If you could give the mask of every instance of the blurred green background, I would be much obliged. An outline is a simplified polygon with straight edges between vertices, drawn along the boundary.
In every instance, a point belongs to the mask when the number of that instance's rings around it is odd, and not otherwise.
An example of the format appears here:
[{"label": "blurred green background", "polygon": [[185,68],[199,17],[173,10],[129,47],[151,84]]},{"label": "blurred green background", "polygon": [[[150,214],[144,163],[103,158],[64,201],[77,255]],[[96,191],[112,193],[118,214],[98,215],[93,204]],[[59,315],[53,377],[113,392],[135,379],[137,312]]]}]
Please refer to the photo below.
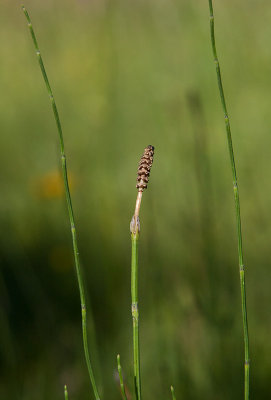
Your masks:
[{"label": "blurred green background", "polygon": [[[116,355],[120,352],[127,385],[132,390],[132,336],[130,306],[130,243],[129,226],[136,198],[135,184],[137,164],[145,146],[153,144],[156,151],[149,188],[143,196],[140,245],[140,294],[142,381],[144,399],[170,399],[170,384],[175,386],[177,399],[241,399],[243,390],[243,343],[236,234],[231,172],[223,121],[209,39],[208,1],[160,0],[73,0],[43,1],[26,0],[25,5],[29,10],[62,119],[82,264],[86,281],[89,309],[88,327],[95,373],[104,399],[120,399],[116,375]],[[68,384],[70,399],[92,399],[82,348],[79,294],[74,270],[70,230],[61,180],[58,137],[52,113],[24,16],[17,1],[1,0],[0,119],[1,123],[0,152],[1,195],[0,200],[1,242],[0,303],[0,399],[63,399],[63,384]],[[247,296],[251,349],[251,397],[261,399],[270,397],[271,351],[270,333],[271,325],[271,270],[270,266],[271,204],[270,156],[271,142],[271,73],[271,6],[267,1],[214,1],[217,41],[233,134],[240,190],[247,283]]]}]

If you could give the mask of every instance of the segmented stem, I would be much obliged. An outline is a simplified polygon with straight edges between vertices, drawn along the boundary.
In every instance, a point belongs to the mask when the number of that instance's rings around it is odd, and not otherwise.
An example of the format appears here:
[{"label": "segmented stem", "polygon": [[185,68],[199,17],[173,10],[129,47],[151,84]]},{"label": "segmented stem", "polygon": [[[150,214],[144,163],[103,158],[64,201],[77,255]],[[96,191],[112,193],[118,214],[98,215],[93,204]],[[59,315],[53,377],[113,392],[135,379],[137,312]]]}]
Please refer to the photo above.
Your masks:
[{"label": "segmented stem", "polygon": [[[139,321],[138,298],[138,248],[139,230],[135,228],[135,231],[131,233],[132,252],[131,263],[131,293],[132,307],[133,331],[133,337],[134,373],[134,379],[136,398],[137,400],[141,400],[141,390],[140,367],[140,362],[139,339]],[[137,222],[134,223],[137,224]]]},{"label": "segmented stem", "polygon": [[127,400],[123,378],[122,369],[120,362],[120,356],[118,353],[117,358],[118,372],[119,376],[120,386],[122,397],[123,400]]},{"label": "segmented stem", "polygon": [[236,216],[238,240],[239,266],[240,276],[241,295],[242,307],[243,330],[244,336],[244,351],[245,355],[244,368],[244,396],[245,400],[249,400],[249,371],[250,367],[249,350],[248,319],[247,321],[246,293],[245,282],[245,269],[243,260],[242,237],[240,206],[239,193],[237,181],[237,175],[234,156],[230,123],[226,105],[219,62],[217,55],[215,39],[213,5],[212,0],[209,0],[210,20],[210,29],[212,49],[217,76],[218,85],[224,116],[230,159],[232,171]]},{"label": "segmented stem", "polygon": [[29,14],[24,6],[21,7],[26,17],[38,60],[42,74],[50,99],[57,127],[60,142],[61,158],[62,169],[67,205],[72,237],[73,248],[75,263],[77,277],[80,295],[82,319],[82,329],[84,350],[86,362],[91,383],[96,400],[99,400],[99,396],[93,372],[90,360],[87,335],[87,325],[86,304],[85,299],[84,286],[81,271],[77,241],[77,237],[74,219],[74,216],[71,198],[68,179],[66,158],[64,148],[64,142],[61,124],[57,108],[50,84],[47,75],[37,41]]},{"label": "segmented stem", "polygon": [[137,400],[141,400],[141,389],[140,366],[139,334],[139,320],[138,297],[138,245],[140,226],[139,215],[143,192],[147,187],[149,180],[150,173],[153,162],[154,150],[154,146],[149,145],[144,149],[144,153],[140,160],[137,175],[137,186],[138,191],[135,208],[135,211],[130,224],[131,239],[132,245],[131,270],[131,290],[132,308],[133,330],[133,344],[134,366],[134,379],[136,398]]}]

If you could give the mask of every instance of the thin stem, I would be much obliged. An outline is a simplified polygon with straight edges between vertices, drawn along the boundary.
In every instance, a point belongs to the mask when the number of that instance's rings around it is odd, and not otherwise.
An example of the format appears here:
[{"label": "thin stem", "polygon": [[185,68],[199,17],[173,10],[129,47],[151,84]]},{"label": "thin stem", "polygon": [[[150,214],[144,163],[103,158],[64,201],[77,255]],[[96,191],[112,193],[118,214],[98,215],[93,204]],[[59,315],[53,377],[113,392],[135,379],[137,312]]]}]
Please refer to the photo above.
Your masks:
[{"label": "thin stem", "polygon": [[131,297],[132,303],[131,307],[133,323],[133,352],[134,376],[134,380],[136,399],[141,400],[141,389],[140,366],[140,361],[139,338],[139,319],[138,296],[138,244],[140,228],[139,215],[140,208],[142,197],[142,192],[140,189],[138,192],[135,209],[135,212],[132,218],[130,226],[132,250],[131,255]]},{"label": "thin stem", "polygon": [[139,213],[142,199],[142,196],[143,192],[142,191],[138,191],[137,199],[136,201],[135,212],[134,214],[135,218],[139,217]]},{"label": "thin stem", "polygon": [[247,321],[246,293],[245,282],[245,269],[243,261],[242,236],[240,206],[239,193],[237,181],[237,175],[235,163],[234,154],[229,116],[227,110],[223,87],[219,62],[217,55],[215,39],[214,20],[213,7],[212,0],[209,0],[210,20],[210,29],[212,49],[217,76],[218,85],[224,116],[230,159],[233,179],[233,186],[235,203],[236,217],[238,240],[239,267],[240,275],[241,297],[244,340],[244,351],[245,355],[244,368],[244,399],[249,400],[249,371],[250,367],[249,350],[248,319]]},{"label": "thin stem", "polygon": [[66,384],[64,387],[64,396],[65,400],[68,400],[68,392]]},{"label": "thin stem", "polygon": [[174,388],[172,385],[171,388],[172,400],[176,400]]},{"label": "thin stem", "polygon": [[117,355],[117,359],[118,371],[119,376],[120,386],[122,397],[123,400],[127,400],[126,391],[125,393],[125,388],[123,380],[122,368],[120,362],[120,355]]},{"label": "thin stem", "polygon": [[26,17],[38,60],[44,81],[49,95],[57,127],[60,142],[61,160],[64,185],[71,230],[74,256],[76,271],[80,295],[82,319],[82,329],[84,350],[86,362],[91,383],[96,400],[99,400],[99,396],[93,372],[90,360],[87,335],[87,325],[86,304],[85,299],[84,286],[81,271],[77,241],[77,237],[74,219],[74,216],[71,198],[68,179],[66,159],[64,148],[64,142],[61,124],[57,108],[52,91],[42,59],[38,44],[28,12],[23,5],[22,9]]},{"label": "thin stem", "polygon": [[135,391],[137,400],[141,400],[141,391],[140,368],[140,363],[139,340],[139,320],[138,297],[138,247],[139,231],[131,234],[132,249],[131,266],[131,292],[132,306],[133,332],[133,348],[134,362],[134,377]]}]

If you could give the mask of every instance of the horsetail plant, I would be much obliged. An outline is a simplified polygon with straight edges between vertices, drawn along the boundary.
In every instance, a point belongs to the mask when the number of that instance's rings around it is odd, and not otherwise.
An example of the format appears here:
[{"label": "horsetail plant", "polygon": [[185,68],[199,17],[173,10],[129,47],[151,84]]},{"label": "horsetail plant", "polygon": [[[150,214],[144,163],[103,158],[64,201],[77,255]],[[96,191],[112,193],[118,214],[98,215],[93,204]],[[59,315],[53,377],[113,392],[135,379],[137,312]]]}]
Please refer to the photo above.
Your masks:
[{"label": "horsetail plant", "polygon": [[[21,7],[26,17],[38,60],[42,74],[49,96],[51,102],[60,142],[60,147],[62,171],[69,218],[71,230],[75,265],[80,296],[82,321],[82,331],[84,352],[90,380],[94,394],[96,400],[100,400],[100,399],[91,363],[89,353],[87,331],[87,316],[85,296],[84,285],[81,270],[78,248],[77,237],[74,218],[74,215],[71,198],[67,170],[67,166],[64,145],[64,141],[60,119],[56,104],[48,78],[42,58],[29,14],[24,6]],[[65,392],[65,396],[67,399],[68,394],[66,389]]]},{"label": "horsetail plant", "polygon": [[150,145],[145,148],[145,149],[140,161],[137,174],[137,183],[136,187],[138,191],[135,208],[135,211],[130,224],[131,240],[132,247],[131,256],[131,295],[132,305],[131,307],[133,323],[133,353],[134,375],[134,380],[136,399],[141,400],[141,389],[140,366],[139,336],[139,319],[138,296],[138,244],[140,229],[139,215],[143,191],[147,188],[151,168],[153,161],[154,147]]},{"label": "horsetail plant", "polygon": [[249,372],[250,368],[249,347],[248,322],[247,317],[246,295],[245,278],[245,268],[243,260],[242,235],[241,222],[240,206],[239,193],[237,179],[237,173],[235,163],[234,153],[232,141],[232,137],[229,117],[227,109],[222,80],[219,61],[217,55],[216,44],[215,39],[214,20],[213,5],[212,0],[209,0],[210,24],[210,33],[213,56],[216,69],[217,78],[220,97],[224,114],[224,118],[227,137],[232,173],[236,215],[236,218],[238,241],[239,267],[241,292],[242,312],[244,343],[244,353],[245,357],[244,366],[244,399],[249,400]]}]

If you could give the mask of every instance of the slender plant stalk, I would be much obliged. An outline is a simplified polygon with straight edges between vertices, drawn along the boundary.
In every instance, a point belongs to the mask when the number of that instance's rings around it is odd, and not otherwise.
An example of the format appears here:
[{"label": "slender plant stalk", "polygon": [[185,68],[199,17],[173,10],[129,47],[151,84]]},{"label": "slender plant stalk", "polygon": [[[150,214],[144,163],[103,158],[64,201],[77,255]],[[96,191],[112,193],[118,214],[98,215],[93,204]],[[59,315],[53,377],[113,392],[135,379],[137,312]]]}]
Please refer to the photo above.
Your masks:
[{"label": "slender plant stalk", "polygon": [[[139,339],[139,321],[138,298],[138,251],[139,229],[139,220],[138,216],[134,216],[132,221],[134,221],[134,227],[131,231],[131,242],[132,246],[131,265],[131,294],[132,306],[133,332],[133,337],[134,373],[134,377],[135,391],[137,400],[141,400],[141,390],[140,367],[140,362]],[[142,191],[138,193],[142,195]]]},{"label": "slender plant stalk", "polygon": [[120,362],[120,356],[118,353],[117,358],[118,372],[119,376],[120,386],[122,397],[123,400],[127,400],[123,378],[122,369]]},{"label": "slender plant stalk", "polygon": [[150,145],[145,148],[143,156],[141,158],[138,169],[137,178],[137,186],[138,191],[135,208],[135,211],[130,224],[131,240],[132,249],[131,250],[131,295],[132,305],[131,307],[133,323],[133,335],[134,379],[136,399],[141,400],[141,389],[140,366],[139,334],[139,319],[138,296],[138,246],[140,227],[139,215],[142,198],[143,190],[147,188],[151,168],[153,161],[154,147]]},{"label": "slender plant stalk", "polygon": [[68,400],[68,392],[66,384],[64,387],[64,396],[65,400]]},{"label": "slender plant stalk", "polygon": [[24,6],[21,7],[25,15],[33,42],[40,67],[42,74],[50,99],[57,127],[60,142],[61,158],[62,170],[68,211],[71,229],[73,248],[76,271],[80,295],[82,319],[82,328],[84,352],[90,380],[96,400],[100,399],[97,388],[90,360],[87,335],[87,317],[85,297],[84,287],[79,257],[76,229],[75,227],[74,216],[70,192],[67,170],[66,158],[64,148],[64,142],[61,123],[55,101],[47,75],[41,55],[36,37],[32,25],[29,14]]},{"label": "slender plant stalk", "polygon": [[172,385],[171,388],[172,400],[176,400],[176,398],[174,388]]},{"label": "slender plant stalk", "polygon": [[240,206],[239,193],[237,181],[237,175],[235,163],[234,154],[229,116],[227,110],[223,87],[219,62],[217,55],[215,39],[213,5],[212,0],[209,0],[210,20],[210,29],[212,49],[217,76],[218,85],[224,116],[230,159],[232,171],[234,196],[235,202],[236,216],[238,240],[239,266],[240,276],[241,295],[242,307],[243,332],[244,334],[244,353],[245,357],[244,366],[244,396],[245,400],[249,400],[249,371],[250,367],[249,348],[248,322],[247,317],[246,297],[245,278],[245,268],[243,260],[242,237],[241,223]]}]

